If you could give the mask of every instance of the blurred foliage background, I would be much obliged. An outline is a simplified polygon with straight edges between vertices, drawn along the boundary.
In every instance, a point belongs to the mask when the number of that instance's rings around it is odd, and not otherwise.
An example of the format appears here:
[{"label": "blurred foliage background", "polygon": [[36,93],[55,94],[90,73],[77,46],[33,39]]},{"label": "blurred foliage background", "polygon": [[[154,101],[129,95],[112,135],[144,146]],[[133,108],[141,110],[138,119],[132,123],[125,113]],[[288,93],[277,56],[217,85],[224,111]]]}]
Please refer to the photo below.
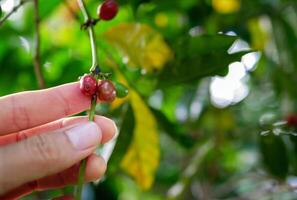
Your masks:
[{"label": "blurred foliage background", "polygon": [[[297,143],[296,128],[297,68],[297,0],[118,0],[120,7],[119,15],[112,21],[98,23],[95,28],[99,51],[100,64],[104,72],[112,72],[112,79],[123,83],[131,90],[127,98],[117,100],[110,105],[101,104],[97,106],[97,113],[113,118],[119,126],[119,138],[97,149],[108,161],[108,170],[104,178],[96,183],[87,185],[84,191],[85,199],[131,200],[194,199],[297,199]],[[76,0],[40,0],[41,34],[41,58],[42,70],[47,88],[74,81],[81,75],[88,71],[91,64],[91,52],[87,32],[80,29],[82,18]],[[0,27],[0,96],[27,90],[34,90],[38,88],[32,62],[34,50],[34,32],[33,7],[30,0],[23,0],[27,2]],[[23,199],[48,199],[64,193],[71,193],[72,187],[37,193]],[[5,15],[17,4],[18,0],[1,0],[0,5]],[[87,6],[94,18],[100,0],[87,0]]]}]

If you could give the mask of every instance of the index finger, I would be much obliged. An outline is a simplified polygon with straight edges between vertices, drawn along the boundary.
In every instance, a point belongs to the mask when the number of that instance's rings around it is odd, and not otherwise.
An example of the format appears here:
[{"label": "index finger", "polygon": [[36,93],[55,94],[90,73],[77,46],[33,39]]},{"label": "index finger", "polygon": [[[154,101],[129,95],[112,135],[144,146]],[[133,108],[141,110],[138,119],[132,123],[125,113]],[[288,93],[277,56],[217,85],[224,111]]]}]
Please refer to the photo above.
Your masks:
[{"label": "index finger", "polygon": [[87,109],[90,105],[90,97],[83,95],[80,91],[78,82],[75,82],[43,90],[23,92],[11,95],[0,97],[0,105],[1,109],[0,116],[0,135],[3,135],[14,132],[27,129],[50,122],[71,115],[81,112]]}]

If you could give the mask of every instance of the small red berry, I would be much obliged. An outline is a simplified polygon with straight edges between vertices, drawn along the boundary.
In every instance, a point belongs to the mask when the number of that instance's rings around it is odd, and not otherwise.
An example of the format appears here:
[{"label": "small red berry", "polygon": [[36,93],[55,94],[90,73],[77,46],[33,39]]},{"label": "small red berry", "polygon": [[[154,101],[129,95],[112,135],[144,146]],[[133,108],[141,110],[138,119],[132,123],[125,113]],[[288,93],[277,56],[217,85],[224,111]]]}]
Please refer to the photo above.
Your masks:
[{"label": "small red berry", "polygon": [[99,100],[107,102],[112,102],[116,97],[116,92],[114,84],[111,81],[107,80],[103,80],[99,82],[97,90],[97,93]]},{"label": "small red berry", "polygon": [[297,114],[291,113],[293,114],[289,114],[286,118],[287,124],[288,126],[297,127]]},{"label": "small red berry", "polygon": [[84,95],[91,96],[95,94],[97,87],[97,82],[95,78],[92,76],[87,74],[83,76],[80,80],[80,89],[81,91]]},{"label": "small red berry", "polygon": [[114,0],[106,0],[99,6],[98,6],[97,10],[97,14],[100,19],[105,20],[109,20],[113,19],[116,15],[118,11],[118,5],[116,1]]}]

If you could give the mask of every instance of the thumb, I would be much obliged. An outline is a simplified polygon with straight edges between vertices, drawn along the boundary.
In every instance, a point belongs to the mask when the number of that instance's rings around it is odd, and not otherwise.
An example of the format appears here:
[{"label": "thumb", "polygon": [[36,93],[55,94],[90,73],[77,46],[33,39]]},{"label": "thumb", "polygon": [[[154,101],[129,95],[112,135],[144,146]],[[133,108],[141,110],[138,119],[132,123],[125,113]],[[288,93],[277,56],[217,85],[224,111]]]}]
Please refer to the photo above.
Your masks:
[{"label": "thumb", "polygon": [[68,127],[48,133],[45,133],[34,136],[20,142],[6,146],[0,147],[0,156],[1,160],[0,167],[0,195],[5,193],[14,188],[28,182],[57,173],[71,166],[90,155],[100,143],[102,135],[101,130],[95,122],[89,122],[85,123],[77,124],[74,126]]}]

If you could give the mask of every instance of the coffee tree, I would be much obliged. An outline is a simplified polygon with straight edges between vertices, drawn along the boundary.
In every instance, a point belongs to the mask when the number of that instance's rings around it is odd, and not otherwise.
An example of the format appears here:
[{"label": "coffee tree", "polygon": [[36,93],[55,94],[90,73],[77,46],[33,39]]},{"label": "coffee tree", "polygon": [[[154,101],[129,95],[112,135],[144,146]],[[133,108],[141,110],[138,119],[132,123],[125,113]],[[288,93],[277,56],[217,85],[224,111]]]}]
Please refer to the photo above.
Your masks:
[{"label": "coffee tree", "polygon": [[[46,88],[73,81],[80,81],[82,93],[90,97],[90,110],[86,113],[91,121],[94,113],[114,118],[119,128],[118,136],[111,143],[98,147],[98,153],[102,154],[108,162],[107,173],[102,180],[84,186],[83,199],[230,199],[234,198],[259,199],[296,199],[297,143],[296,85],[297,59],[295,55],[297,51],[297,4],[296,0],[258,1],[244,0],[104,0],[51,0],[1,0],[0,5],[0,94],[5,95],[20,91]],[[52,190],[35,192],[23,199],[46,199],[66,194],[75,195],[78,200],[81,196],[84,165],[82,160],[80,174],[76,185]]]}]

